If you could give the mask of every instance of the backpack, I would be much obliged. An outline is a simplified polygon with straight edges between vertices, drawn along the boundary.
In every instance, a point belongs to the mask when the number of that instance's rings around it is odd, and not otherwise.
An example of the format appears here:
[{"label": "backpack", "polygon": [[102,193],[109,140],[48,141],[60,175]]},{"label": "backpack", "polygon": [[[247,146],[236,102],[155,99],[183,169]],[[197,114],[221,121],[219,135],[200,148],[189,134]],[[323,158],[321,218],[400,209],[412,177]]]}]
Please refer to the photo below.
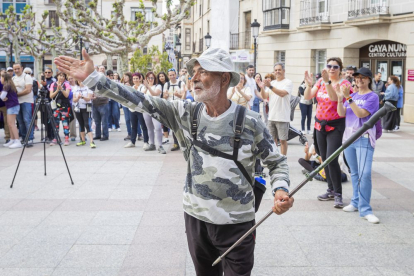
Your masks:
[{"label": "backpack", "polygon": [[35,80],[33,80],[32,93],[33,91],[34,96],[37,96],[38,94],[39,86],[37,81]]},{"label": "backpack", "polygon": [[[167,91],[169,91],[171,84],[170,80],[169,82],[168,80]],[[178,83],[178,87],[181,88],[181,80],[179,80]],[[174,98],[174,93],[173,95],[173,100]],[[172,85],[175,86],[177,85]]]},{"label": "backpack", "polygon": [[237,166],[242,173],[246,180],[252,185],[254,193],[255,199],[255,211],[257,212],[259,208],[262,198],[266,190],[266,187],[255,179],[253,180],[243,165],[237,160],[238,156],[239,148],[240,144],[241,136],[244,130],[245,116],[246,112],[246,108],[240,105],[237,105],[236,110],[234,114],[233,127],[233,131],[235,135],[233,141],[233,155],[230,155],[215,149],[206,144],[202,143],[201,141],[197,140],[197,132],[199,121],[200,114],[204,105],[203,103],[197,103],[193,114],[191,126],[191,134],[193,138],[191,142],[193,147],[196,146],[202,149],[210,154],[210,155],[220,157],[228,160],[232,160]]}]

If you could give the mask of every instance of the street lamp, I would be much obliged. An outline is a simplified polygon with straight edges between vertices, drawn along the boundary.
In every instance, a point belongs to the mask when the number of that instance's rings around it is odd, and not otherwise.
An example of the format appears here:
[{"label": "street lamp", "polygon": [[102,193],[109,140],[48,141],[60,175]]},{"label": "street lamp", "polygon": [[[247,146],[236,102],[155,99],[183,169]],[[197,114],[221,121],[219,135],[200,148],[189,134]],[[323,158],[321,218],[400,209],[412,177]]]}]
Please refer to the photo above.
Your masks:
[{"label": "street lamp", "polygon": [[178,57],[177,71],[179,72],[180,68],[180,64],[181,52],[181,44],[179,40],[176,43],[176,49]]},{"label": "street lamp", "polygon": [[13,60],[13,36],[12,34],[8,34],[8,38],[10,43],[10,66],[12,66]]},{"label": "street lamp", "polygon": [[254,69],[256,73],[256,64],[257,52],[256,54],[257,45],[256,40],[259,34],[259,31],[260,25],[257,21],[255,18],[253,23],[251,23],[252,35],[254,39]]},{"label": "street lamp", "polygon": [[83,60],[82,49],[82,45],[83,47],[82,43],[83,44],[82,36],[79,36],[80,40],[80,60]]},{"label": "street lamp", "polygon": [[207,33],[208,34],[204,37],[205,39],[206,48],[208,49],[211,45],[211,40],[212,36]]}]

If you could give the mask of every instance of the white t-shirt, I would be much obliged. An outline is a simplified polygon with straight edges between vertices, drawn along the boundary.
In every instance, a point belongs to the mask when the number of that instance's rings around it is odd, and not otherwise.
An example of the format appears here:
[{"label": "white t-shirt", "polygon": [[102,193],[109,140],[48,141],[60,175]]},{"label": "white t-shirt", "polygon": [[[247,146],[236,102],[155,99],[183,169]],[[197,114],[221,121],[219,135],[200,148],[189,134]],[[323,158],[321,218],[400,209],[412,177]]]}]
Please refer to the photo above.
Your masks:
[{"label": "white t-shirt", "polygon": [[[155,92],[157,90],[163,91],[162,90],[162,88],[160,84],[155,85],[151,86],[152,91]],[[149,90],[145,88],[143,93],[148,95],[152,96],[152,95]],[[162,94],[158,95],[161,96],[161,95]]]},{"label": "white t-shirt", "polygon": [[290,122],[290,115],[291,111],[290,100],[290,95],[292,94],[293,84],[291,80],[285,78],[281,81],[275,80],[271,82],[271,86],[272,86],[279,90],[284,90],[288,92],[288,95],[281,97],[272,91],[269,91],[269,115],[268,120],[272,121],[281,122]]},{"label": "white t-shirt", "polygon": [[[22,92],[25,88],[26,85],[33,85],[33,81],[31,76],[24,73],[23,73],[19,76],[17,76],[17,75],[12,78],[15,85],[18,93]],[[34,97],[32,89],[31,88],[31,92],[23,96],[19,96],[18,98],[19,104],[24,103],[34,103]]]},{"label": "white t-shirt", "polygon": [[[76,86],[71,86],[71,89],[73,94],[73,98],[79,97],[77,96],[80,94],[84,97],[89,97],[90,99],[93,93],[88,87],[84,86],[82,87],[75,85]],[[82,109],[86,109],[86,105],[87,103],[91,103],[91,100],[87,101],[83,100],[85,99],[80,98],[78,102],[79,108]]]},{"label": "white t-shirt", "polygon": [[252,95],[252,97],[249,102],[249,105],[252,106],[255,98],[256,97],[255,90],[257,90],[256,82],[255,81],[253,77],[251,78],[247,76],[247,74],[245,75],[246,81],[247,81],[245,86],[250,88],[250,91]]},{"label": "white t-shirt", "polygon": [[[177,99],[181,99],[174,95],[175,92],[182,92],[184,88],[184,82],[177,80],[176,83],[166,82],[164,85],[164,87],[163,94],[168,93],[169,96],[168,96],[167,100],[170,101]],[[167,92],[168,84],[170,83],[170,87],[168,91]],[[180,87],[178,87],[178,86],[180,82]]]},{"label": "white t-shirt", "polygon": [[[241,105],[247,108],[248,109],[250,109],[249,102],[233,87],[229,87],[227,91],[227,97],[228,97],[233,93],[233,89],[235,89],[235,91],[233,95],[230,100],[235,103],[239,105]],[[253,96],[252,95],[250,88],[250,87],[245,86],[241,91],[247,95]]]}]

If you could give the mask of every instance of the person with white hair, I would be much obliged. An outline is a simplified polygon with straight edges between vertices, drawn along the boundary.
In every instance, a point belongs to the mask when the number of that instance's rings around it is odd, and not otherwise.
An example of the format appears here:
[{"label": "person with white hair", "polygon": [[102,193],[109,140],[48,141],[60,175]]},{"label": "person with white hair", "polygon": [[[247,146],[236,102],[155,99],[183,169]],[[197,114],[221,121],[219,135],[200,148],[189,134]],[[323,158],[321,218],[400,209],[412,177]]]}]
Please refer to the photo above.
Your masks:
[{"label": "person with white hair", "polygon": [[[256,186],[262,184],[254,184],[254,160],[259,157],[269,170],[271,184],[274,197],[273,212],[279,215],[291,209],[294,199],[288,196],[289,176],[286,156],[281,155],[259,114],[229,101],[227,97],[228,87],[237,85],[240,77],[238,73],[233,71],[233,65],[230,55],[221,48],[208,48],[200,57],[190,60],[186,65],[192,79],[196,103],[184,101],[180,98],[170,101],[144,94],[131,87],[116,83],[95,71],[93,63],[86,51],[83,51],[84,60],[80,61],[70,57],[62,56],[55,59],[55,63],[61,71],[69,73],[89,87],[95,93],[111,98],[137,111],[146,113],[174,131],[187,163],[183,193],[183,204],[185,224],[188,246],[197,275],[238,275],[250,275],[254,263],[255,231],[245,239],[226,256],[222,265],[212,266],[213,262],[231,245],[252,227],[255,223]],[[234,159],[225,158],[212,152],[232,155]],[[243,127],[238,123],[243,121]]]}]

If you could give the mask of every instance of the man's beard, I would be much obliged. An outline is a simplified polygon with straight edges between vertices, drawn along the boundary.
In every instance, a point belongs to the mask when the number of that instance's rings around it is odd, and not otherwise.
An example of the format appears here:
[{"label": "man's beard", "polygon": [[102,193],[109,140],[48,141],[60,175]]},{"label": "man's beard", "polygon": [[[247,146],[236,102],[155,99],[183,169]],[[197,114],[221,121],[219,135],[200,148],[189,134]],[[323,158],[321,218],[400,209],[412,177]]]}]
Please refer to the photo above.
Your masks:
[{"label": "man's beard", "polygon": [[209,101],[216,98],[220,92],[220,88],[221,79],[218,79],[214,81],[209,89],[205,89],[203,84],[200,82],[194,84],[194,89],[196,88],[200,88],[203,89],[199,92],[194,91],[194,97],[195,101],[200,102],[204,102]]}]

